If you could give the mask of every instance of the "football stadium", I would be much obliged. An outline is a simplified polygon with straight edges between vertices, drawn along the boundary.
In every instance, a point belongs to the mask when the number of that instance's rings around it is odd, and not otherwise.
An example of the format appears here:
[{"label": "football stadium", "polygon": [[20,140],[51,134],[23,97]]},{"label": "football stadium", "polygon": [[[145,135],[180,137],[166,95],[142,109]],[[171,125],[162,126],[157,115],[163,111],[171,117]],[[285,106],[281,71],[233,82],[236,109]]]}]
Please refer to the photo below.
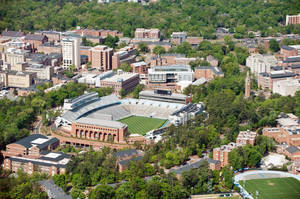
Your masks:
[{"label": "football stadium", "polygon": [[244,196],[249,198],[266,199],[296,199],[300,198],[300,182],[299,176],[295,176],[291,174],[283,172],[273,171],[254,171],[242,174],[235,178],[242,190],[245,190]]},{"label": "football stadium", "polygon": [[107,141],[112,138],[114,142],[123,142],[125,141],[124,137],[128,135],[134,135],[138,134],[143,136],[150,133],[154,130],[169,126],[170,124],[179,125],[184,123],[196,115],[204,111],[204,107],[203,104],[186,104],[145,99],[131,99],[133,98],[120,99],[114,95],[99,97],[97,92],[90,92],[73,99],[66,99],[64,102],[64,111],[61,117],[57,118],[55,123],[57,127],[63,127],[64,131],[69,131],[73,137],[96,139],[103,141]]}]

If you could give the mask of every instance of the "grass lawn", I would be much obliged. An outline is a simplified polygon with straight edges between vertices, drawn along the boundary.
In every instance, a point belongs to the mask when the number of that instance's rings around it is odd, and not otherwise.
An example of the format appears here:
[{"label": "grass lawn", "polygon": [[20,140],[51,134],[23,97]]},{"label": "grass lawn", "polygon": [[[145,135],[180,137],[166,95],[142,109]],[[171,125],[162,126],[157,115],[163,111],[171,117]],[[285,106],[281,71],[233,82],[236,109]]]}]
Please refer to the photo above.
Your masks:
[{"label": "grass lawn", "polygon": [[145,117],[139,116],[129,116],[118,121],[121,122],[127,125],[128,125],[128,129],[131,134],[139,134],[144,135],[151,130],[159,128],[167,121],[163,119]]},{"label": "grass lawn", "polygon": [[238,182],[255,198],[256,198],[256,189],[259,193],[258,198],[261,199],[299,199],[300,197],[300,181],[294,178],[288,177],[290,178],[274,178],[264,179],[246,180],[245,183],[245,188],[244,186],[244,182],[242,181]]}]

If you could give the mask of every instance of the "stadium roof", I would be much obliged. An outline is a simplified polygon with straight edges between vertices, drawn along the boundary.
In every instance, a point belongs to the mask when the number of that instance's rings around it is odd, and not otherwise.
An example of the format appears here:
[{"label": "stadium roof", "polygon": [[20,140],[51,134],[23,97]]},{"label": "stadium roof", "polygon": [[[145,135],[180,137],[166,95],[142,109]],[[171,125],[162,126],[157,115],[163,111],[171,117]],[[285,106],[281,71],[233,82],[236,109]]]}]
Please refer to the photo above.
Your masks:
[{"label": "stadium roof", "polygon": [[187,96],[183,94],[172,93],[171,95],[163,95],[153,92],[155,91],[148,90],[144,90],[146,91],[142,91],[138,94],[140,95],[147,96],[153,97],[151,96],[159,97],[170,98],[175,99],[179,99],[184,100],[189,96]]},{"label": "stadium roof", "polygon": [[91,125],[102,126],[110,128],[122,128],[126,127],[126,125],[120,122],[107,120],[101,120],[93,118],[89,118],[83,117],[75,121],[78,123]]},{"label": "stadium roof", "polygon": [[99,99],[88,104],[84,104],[83,106],[77,107],[79,108],[72,110],[68,110],[67,112],[63,113],[65,114],[61,117],[68,121],[71,122],[73,122],[83,116],[91,112],[105,107],[116,104],[121,103],[117,96],[113,95],[108,95],[110,96],[106,96],[99,98]]}]

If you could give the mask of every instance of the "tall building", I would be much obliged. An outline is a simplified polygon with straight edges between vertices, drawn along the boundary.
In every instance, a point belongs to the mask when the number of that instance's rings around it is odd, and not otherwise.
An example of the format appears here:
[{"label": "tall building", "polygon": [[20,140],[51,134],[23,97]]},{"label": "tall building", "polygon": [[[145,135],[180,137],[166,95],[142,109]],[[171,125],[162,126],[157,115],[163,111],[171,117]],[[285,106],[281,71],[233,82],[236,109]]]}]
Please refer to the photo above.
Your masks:
[{"label": "tall building", "polygon": [[97,68],[104,71],[111,70],[112,70],[112,63],[113,49],[103,45],[99,45],[90,49],[90,51],[91,59],[90,57],[91,65],[93,68]]},{"label": "tall building", "polygon": [[277,66],[277,60],[274,55],[269,55],[253,54],[246,59],[246,66],[250,68],[251,72],[257,77],[260,73],[269,73],[271,69],[271,67]]},{"label": "tall building", "polygon": [[65,38],[67,39],[63,39],[61,43],[62,47],[63,61],[63,67],[66,68],[67,68],[72,65],[75,65],[75,68],[79,68],[81,64],[80,63],[80,39],[78,38]]},{"label": "tall building", "polygon": [[247,75],[245,81],[245,98],[249,98],[250,97],[251,87],[251,81],[249,73],[249,72],[248,70]]},{"label": "tall building", "polygon": [[287,15],[286,18],[286,27],[287,25],[296,24],[300,24],[300,14],[296,15]]}]

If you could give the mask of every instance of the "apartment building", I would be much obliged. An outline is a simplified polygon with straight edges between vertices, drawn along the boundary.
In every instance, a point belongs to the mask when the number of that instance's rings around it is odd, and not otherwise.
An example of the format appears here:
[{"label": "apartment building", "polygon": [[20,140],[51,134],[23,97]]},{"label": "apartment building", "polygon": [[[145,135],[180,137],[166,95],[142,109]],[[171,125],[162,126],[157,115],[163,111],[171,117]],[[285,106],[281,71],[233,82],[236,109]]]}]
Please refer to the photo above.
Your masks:
[{"label": "apartment building", "polygon": [[213,159],[221,162],[221,167],[223,167],[229,164],[228,156],[231,151],[236,148],[240,146],[242,146],[242,144],[239,144],[232,142],[226,145],[222,145],[221,147],[215,148],[213,150]]},{"label": "apartment building", "polygon": [[113,49],[106,46],[100,45],[94,47],[89,50],[90,52],[91,57],[90,59],[92,68],[96,68],[102,71],[105,71],[112,70],[112,63]]},{"label": "apartment building", "polygon": [[80,68],[81,65],[80,60],[80,40],[79,38],[71,37],[67,37],[61,41],[63,58],[63,66],[64,68],[68,68],[72,65],[74,65],[76,69]]},{"label": "apartment building", "polygon": [[114,53],[112,57],[112,67],[113,69],[117,69],[124,63],[128,63],[130,64],[135,62],[136,54],[136,48],[133,48],[135,47],[131,45],[120,49],[119,51]]}]

